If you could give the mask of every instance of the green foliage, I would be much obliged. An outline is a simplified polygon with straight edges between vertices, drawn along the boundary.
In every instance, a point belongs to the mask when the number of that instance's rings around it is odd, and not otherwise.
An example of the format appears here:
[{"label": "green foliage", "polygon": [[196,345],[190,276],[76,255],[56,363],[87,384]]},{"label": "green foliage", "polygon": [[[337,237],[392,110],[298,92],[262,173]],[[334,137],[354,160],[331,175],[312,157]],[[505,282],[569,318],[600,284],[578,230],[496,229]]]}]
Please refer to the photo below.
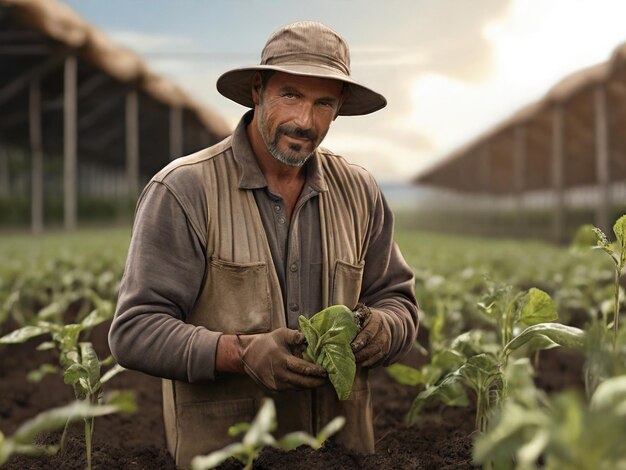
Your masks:
[{"label": "green foliage", "polygon": [[344,305],[334,305],[315,314],[309,319],[303,316],[298,317],[300,328],[307,341],[307,347],[304,353],[304,358],[321,366],[326,370],[340,400],[346,400],[350,394],[356,371],[355,359],[350,345],[357,333],[357,325],[351,310]]},{"label": "green foliage", "polygon": [[[596,237],[595,244],[592,244],[591,248],[599,249],[607,253],[614,264],[613,299],[613,307],[612,311],[614,320],[612,325],[608,325],[605,314],[605,325],[613,329],[613,348],[616,352],[617,344],[617,339],[619,328],[620,306],[620,280],[626,261],[626,215],[622,215],[614,224],[613,229],[616,239],[615,244],[611,243],[604,232],[599,228],[591,226],[591,230],[595,233]],[[586,229],[581,227],[580,232]]]},{"label": "green foliage", "polygon": [[537,468],[542,462],[542,468],[551,469],[573,468],[586,469],[612,469],[623,468],[626,463],[626,448],[623,444],[623,437],[626,430],[626,375],[608,379],[598,386],[588,405],[579,394],[572,391],[561,392],[549,398],[529,385],[521,394],[520,390],[508,400],[494,418],[494,426],[489,432],[477,436],[474,451],[474,463],[499,469],[531,470]]},{"label": "green foliage", "polygon": [[[424,388],[415,398],[407,416],[407,424],[415,424],[425,406],[438,401],[450,406],[466,406],[470,403],[466,390],[472,390],[476,398],[476,429],[483,431],[487,430],[489,412],[501,403],[508,390],[505,373],[509,355],[525,346],[527,354],[534,351],[561,346],[580,349],[584,348],[584,333],[581,329],[549,322],[557,317],[555,304],[548,294],[537,288],[532,288],[525,292],[516,292],[512,286],[492,285],[478,307],[494,322],[499,341],[489,341],[486,332],[476,329],[461,334],[451,340],[449,346],[434,352],[430,363],[418,370],[405,366],[395,365],[388,368],[390,374],[402,383],[417,386],[423,384]],[[518,335],[512,337],[516,330]]]},{"label": "green foliage", "polygon": [[70,234],[60,234],[5,236],[0,235],[0,259],[4,260],[0,265],[0,324],[10,318],[19,326],[31,325],[40,320],[62,322],[62,316],[71,313],[71,321],[79,321],[95,308],[101,308],[103,303],[108,303],[111,313],[116,300],[123,269],[129,236],[128,230],[104,230],[100,231],[82,231]]},{"label": "green foliage", "polygon": [[[102,362],[111,362],[108,358],[101,362],[98,358],[95,350],[90,342],[79,342],[80,332],[87,331],[109,319],[113,313],[109,302],[96,299],[94,303],[98,306],[78,323],[63,324],[40,320],[37,325],[22,327],[0,338],[0,344],[10,344],[23,343],[33,338],[46,334],[51,336],[51,341],[44,343],[43,349],[58,349],[60,368],[49,364],[43,364],[38,370],[30,372],[28,376],[30,380],[41,379],[45,373],[62,371],[64,382],[72,387],[77,399],[95,405],[102,402],[102,385],[124,369],[118,365],[113,366],[101,377],[101,368]],[[87,467],[91,470],[91,444],[94,428],[94,417],[84,418]],[[68,428],[67,424],[61,440],[61,447],[64,447]],[[53,319],[60,323],[62,317],[55,315]],[[134,405],[129,404],[125,409],[131,412]]]},{"label": "green foliage", "polygon": [[346,421],[343,417],[336,417],[323,428],[315,437],[303,432],[292,432],[277,440],[271,434],[276,428],[276,412],[274,402],[270,399],[265,399],[252,423],[240,423],[233,426],[229,429],[229,435],[235,436],[241,433],[245,433],[241,442],[231,444],[222,449],[205,456],[196,456],[192,461],[192,470],[201,470],[213,468],[219,465],[229,458],[234,457],[246,465],[243,469],[251,469],[254,461],[265,447],[275,447],[286,451],[294,449],[302,445],[306,445],[316,449],[320,448],[325,440],[340,430]]},{"label": "green foliage", "polygon": [[67,405],[45,411],[25,422],[10,436],[6,436],[0,431],[0,467],[14,454],[22,454],[32,456],[36,456],[47,453],[52,454],[56,453],[58,449],[55,445],[43,447],[32,443],[39,433],[58,430],[68,423],[80,419],[91,419],[97,416],[102,416],[122,411],[128,410],[128,398],[117,397],[105,404],[93,404],[77,401]]}]

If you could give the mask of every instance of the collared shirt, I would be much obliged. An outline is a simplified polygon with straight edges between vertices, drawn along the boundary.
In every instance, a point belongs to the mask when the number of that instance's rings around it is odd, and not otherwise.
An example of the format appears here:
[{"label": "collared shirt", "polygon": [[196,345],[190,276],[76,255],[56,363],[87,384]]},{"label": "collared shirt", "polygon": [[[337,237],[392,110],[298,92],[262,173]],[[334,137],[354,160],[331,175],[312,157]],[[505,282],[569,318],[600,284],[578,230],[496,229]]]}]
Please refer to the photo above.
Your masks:
[{"label": "collared shirt", "polygon": [[318,194],[326,189],[320,174],[319,161],[315,158],[309,158],[304,167],[306,174],[304,185],[293,212],[290,220],[288,220],[284,201],[281,196],[270,191],[265,177],[260,169],[245,132],[245,127],[253,115],[248,112],[235,132],[233,145],[237,150],[234,155],[242,171],[239,188],[253,191],[265,231],[283,295],[287,326],[294,329],[298,329],[298,317],[302,315],[309,317],[322,309],[322,253]]}]

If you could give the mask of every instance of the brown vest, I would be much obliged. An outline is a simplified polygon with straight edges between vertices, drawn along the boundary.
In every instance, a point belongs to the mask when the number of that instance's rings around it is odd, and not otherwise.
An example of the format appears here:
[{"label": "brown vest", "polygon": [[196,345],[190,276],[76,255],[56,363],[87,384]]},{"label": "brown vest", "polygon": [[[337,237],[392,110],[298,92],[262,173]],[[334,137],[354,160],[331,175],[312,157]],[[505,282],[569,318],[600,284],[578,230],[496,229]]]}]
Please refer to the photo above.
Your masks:
[{"label": "brown vest", "polygon": [[[207,264],[204,284],[196,305],[186,321],[228,334],[248,334],[266,332],[286,325],[282,296],[262,222],[252,191],[238,189],[239,171],[232,153],[231,140],[227,139],[216,146],[185,158],[173,164],[188,164],[201,173],[208,210]],[[270,393],[262,389],[246,376],[233,374],[217,377],[214,381],[196,384],[167,380],[163,381],[164,419],[168,449],[180,467],[187,467],[194,455],[203,455],[219,449],[240,438],[231,438],[227,431],[232,424],[252,421],[264,396],[272,397],[276,405],[278,424],[275,437],[297,430],[315,433],[335,416],[340,415],[346,417],[346,424],[338,436],[339,441],[355,451],[369,453],[374,451],[371,397],[366,370],[358,369],[351,396],[346,401],[338,401],[331,385],[312,390]],[[368,241],[368,217],[370,204],[363,173],[350,167],[342,158],[323,151],[318,151],[323,173],[329,191],[319,193],[323,257],[323,305],[343,304],[353,308],[359,300],[365,253]]]}]

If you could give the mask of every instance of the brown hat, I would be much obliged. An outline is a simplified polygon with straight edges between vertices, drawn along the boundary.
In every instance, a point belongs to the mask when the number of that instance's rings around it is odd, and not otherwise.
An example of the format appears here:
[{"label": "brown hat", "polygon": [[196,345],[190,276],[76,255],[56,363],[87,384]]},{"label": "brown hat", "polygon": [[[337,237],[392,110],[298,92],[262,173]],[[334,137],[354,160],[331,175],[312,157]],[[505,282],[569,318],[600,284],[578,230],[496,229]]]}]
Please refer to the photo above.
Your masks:
[{"label": "brown hat", "polygon": [[217,81],[217,89],[224,96],[251,109],[254,105],[251,94],[251,79],[255,72],[263,70],[273,70],[292,74],[341,80],[348,85],[349,89],[338,115],[360,115],[372,113],[386,106],[386,100],[383,96],[353,80],[350,75],[350,63],[348,46],[341,36],[329,28],[320,23],[309,21],[300,21],[283,27],[270,36],[262,52],[261,64],[232,70],[221,75]]}]

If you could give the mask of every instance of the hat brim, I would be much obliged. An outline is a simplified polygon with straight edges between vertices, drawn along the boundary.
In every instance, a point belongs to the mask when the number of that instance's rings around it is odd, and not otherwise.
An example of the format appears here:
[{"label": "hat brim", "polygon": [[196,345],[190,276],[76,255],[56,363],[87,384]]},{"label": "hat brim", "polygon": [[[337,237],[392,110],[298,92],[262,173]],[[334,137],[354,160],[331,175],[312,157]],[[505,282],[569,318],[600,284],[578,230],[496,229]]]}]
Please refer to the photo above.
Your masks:
[{"label": "hat brim", "polygon": [[224,73],[217,79],[217,89],[224,96],[242,105],[250,108],[254,107],[251,92],[251,78],[257,71],[272,70],[297,75],[340,80],[348,85],[349,90],[339,111],[338,115],[365,115],[379,110],[385,107],[387,103],[386,99],[380,94],[339,73],[333,69],[318,66],[297,64],[277,66],[265,65],[258,65],[235,69]]}]

